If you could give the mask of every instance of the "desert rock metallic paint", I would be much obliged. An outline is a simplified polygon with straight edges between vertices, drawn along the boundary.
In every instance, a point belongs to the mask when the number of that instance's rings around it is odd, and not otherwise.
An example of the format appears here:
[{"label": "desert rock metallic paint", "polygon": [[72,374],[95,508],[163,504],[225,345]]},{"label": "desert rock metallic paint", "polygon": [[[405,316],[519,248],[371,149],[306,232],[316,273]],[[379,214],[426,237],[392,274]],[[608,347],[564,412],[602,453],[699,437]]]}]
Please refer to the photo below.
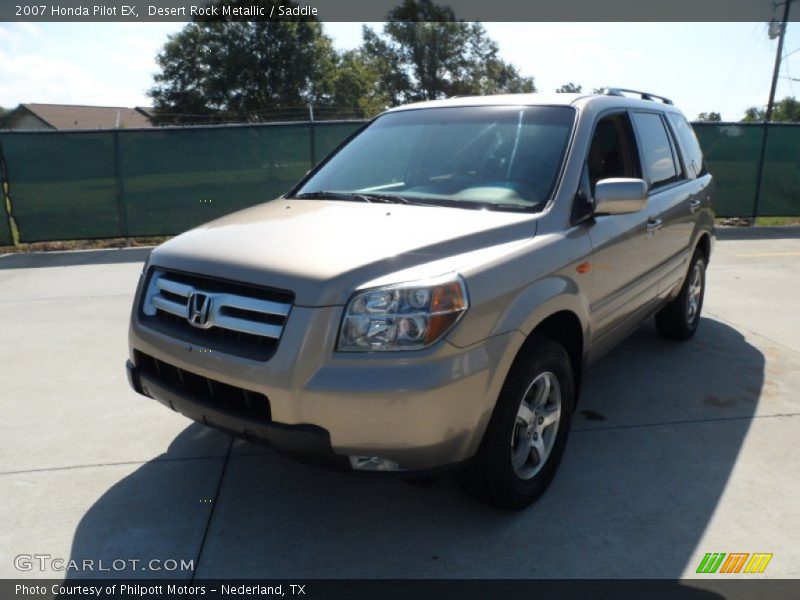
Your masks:
[{"label": "desert rock metallic paint", "polygon": [[[596,120],[609,111],[655,110],[678,113],[675,107],[615,96],[545,95],[540,94],[449,99],[392,110],[423,110],[427,107],[572,105],[577,118],[553,200],[538,214],[354,202],[280,199],[229,215],[177,237],[152,252],[152,265],[294,291],[295,301],[276,353],[268,362],[258,362],[213,352],[190,352],[184,343],[146,328],[137,317],[142,290],[137,292],[130,328],[130,346],[186,370],[236,386],[262,392],[269,397],[273,421],[286,424],[314,424],[328,430],[335,453],[386,457],[412,470],[424,470],[466,460],[476,452],[509,369],[526,338],[542,320],[559,311],[571,311],[582,324],[584,358],[593,359],[634,330],[647,313],[626,313],[622,301],[613,316],[616,327],[600,340],[594,338],[597,306],[616,306],[614,296],[595,298],[593,282],[620,268],[615,262],[590,269],[596,249],[615,244],[620,232],[600,218],[572,226],[569,219]],[[359,288],[429,277],[450,272],[461,273],[467,288],[470,309],[444,340],[419,351],[372,353],[337,353],[335,345],[345,302]],[[660,268],[683,279],[689,257],[703,235],[713,240],[713,214],[710,204],[710,175],[694,184],[703,205],[693,211],[691,239],[682,240],[677,254],[664,258]],[[675,284],[657,274],[658,302],[647,309],[657,308],[676,293]]]}]

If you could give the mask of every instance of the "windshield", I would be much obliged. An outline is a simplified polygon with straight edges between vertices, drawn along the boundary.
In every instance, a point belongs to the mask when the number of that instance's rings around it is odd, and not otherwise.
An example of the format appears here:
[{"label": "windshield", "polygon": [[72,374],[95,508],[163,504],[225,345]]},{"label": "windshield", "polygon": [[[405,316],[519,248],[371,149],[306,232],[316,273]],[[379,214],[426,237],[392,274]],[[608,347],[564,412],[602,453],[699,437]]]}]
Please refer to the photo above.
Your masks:
[{"label": "windshield", "polygon": [[465,208],[493,208],[503,210],[541,210],[553,193],[575,117],[571,107],[507,107],[489,106],[420,109],[390,113],[380,117],[345,146],[300,188],[295,197],[355,199],[458,206]]}]

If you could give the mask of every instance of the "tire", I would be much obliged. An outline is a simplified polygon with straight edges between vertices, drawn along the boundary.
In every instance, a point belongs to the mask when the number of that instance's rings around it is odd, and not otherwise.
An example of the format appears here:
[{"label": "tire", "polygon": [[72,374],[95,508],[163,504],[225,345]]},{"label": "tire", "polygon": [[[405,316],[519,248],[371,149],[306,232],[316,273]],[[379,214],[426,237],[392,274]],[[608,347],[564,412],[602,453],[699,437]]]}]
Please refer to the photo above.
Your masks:
[{"label": "tire", "polygon": [[[546,337],[533,336],[528,346],[516,360],[506,379],[477,455],[466,469],[460,473],[460,481],[468,493],[481,500],[504,509],[517,510],[525,508],[541,496],[551,483],[562,458],[570,429],[575,397],[575,384],[573,370],[568,354],[562,345]],[[547,390],[547,397],[542,401]]]},{"label": "tire", "polygon": [[664,338],[682,341],[691,338],[699,325],[705,292],[705,276],[706,264],[705,257],[702,251],[698,249],[694,254],[688,270],[686,278],[677,296],[656,314],[655,321],[658,333]]}]

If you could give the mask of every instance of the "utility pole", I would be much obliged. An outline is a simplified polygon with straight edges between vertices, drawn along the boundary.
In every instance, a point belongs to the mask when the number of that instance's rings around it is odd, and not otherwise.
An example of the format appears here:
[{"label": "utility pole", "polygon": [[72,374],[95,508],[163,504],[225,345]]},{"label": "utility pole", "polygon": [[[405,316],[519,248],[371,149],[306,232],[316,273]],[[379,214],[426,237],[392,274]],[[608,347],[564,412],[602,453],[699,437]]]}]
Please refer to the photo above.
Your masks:
[{"label": "utility pole", "polygon": [[309,113],[309,139],[310,157],[309,155],[310,163],[310,169],[313,169],[316,165],[317,161],[316,154],[316,143],[315,124],[313,104],[309,103],[308,107]]},{"label": "utility pole", "polygon": [[[762,142],[757,174],[756,188],[752,214],[753,226],[758,215],[759,204],[761,199],[761,192],[764,163],[766,157],[767,141],[769,130],[769,124],[772,118],[775,96],[779,74],[785,35],[788,24],[789,11],[792,0],[784,0],[783,4],[784,8],[782,21],[779,25],[778,44],[776,55],[771,88],[766,111],[763,126]],[[772,28],[770,26],[770,38],[774,39],[772,32]],[[776,2],[775,7],[781,5]]]},{"label": "utility pole", "polygon": [[774,101],[779,74],[785,35],[788,24],[788,20],[791,2],[793,0],[783,0],[784,8],[782,22],[780,28],[778,45],[776,55],[771,88],[765,118],[767,122],[771,121],[772,113],[774,105]]}]

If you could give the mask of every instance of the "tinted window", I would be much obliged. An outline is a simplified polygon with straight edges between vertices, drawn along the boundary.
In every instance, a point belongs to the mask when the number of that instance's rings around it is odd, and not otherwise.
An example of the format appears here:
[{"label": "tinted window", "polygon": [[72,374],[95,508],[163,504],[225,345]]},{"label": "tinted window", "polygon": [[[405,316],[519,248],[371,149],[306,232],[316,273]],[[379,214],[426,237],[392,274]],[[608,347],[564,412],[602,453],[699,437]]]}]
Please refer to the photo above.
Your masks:
[{"label": "tinted window", "polygon": [[349,143],[301,187],[298,194],[318,192],[322,190],[341,193],[377,193],[400,196],[408,200],[429,203],[439,202],[474,208],[490,204],[531,209],[542,209],[553,192],[559,174],[575,116],[574,108],[566,107],[496,107],[488,106],[421,109],[390,113],[379,118]]},{"label": "tinted window", "polygon": [[601,119],[596,125],[589,152],[587,163],[592,192],[598,180],[609,178],[635,178],[639,176],[635,158],[635,145],[631,139],[630,126],[626,115],[614,115]]},{"label": "tinted window", "polygon": [[702,152],[699,143],[691,126],[683,115],[672,113],[668,113],[668,117],[676,134],[686,168],[688,177],[693,179],[704,173],[704,166]]},{"label": "tinted window", "polygon": [[649,183],[652,189],[678,180],[678,174],[674,160],[671,147],[665,126],[660,116],[654,113],[634,113],[633,118],[641,146],[641,152]]}]

